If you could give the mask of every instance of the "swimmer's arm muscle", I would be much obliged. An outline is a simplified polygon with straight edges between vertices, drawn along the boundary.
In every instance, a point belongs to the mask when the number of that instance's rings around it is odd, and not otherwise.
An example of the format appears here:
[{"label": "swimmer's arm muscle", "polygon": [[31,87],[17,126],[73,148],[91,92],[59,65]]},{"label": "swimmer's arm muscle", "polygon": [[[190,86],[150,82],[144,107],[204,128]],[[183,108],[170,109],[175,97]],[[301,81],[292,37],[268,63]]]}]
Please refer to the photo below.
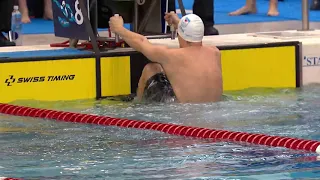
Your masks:
[{"label": "swimmer's arm muscle", "polygon": [[149,42],[147,38],[141,35],[131,31],[124,28],[117,32],[127,44],[131,47],[137,51],[142,53],[143,54],[150,60],[154,62],[163,63],[168,60],[167,54],[169,54],[168,51],[170,49],[165,46],[158,45],[154,45]]}]

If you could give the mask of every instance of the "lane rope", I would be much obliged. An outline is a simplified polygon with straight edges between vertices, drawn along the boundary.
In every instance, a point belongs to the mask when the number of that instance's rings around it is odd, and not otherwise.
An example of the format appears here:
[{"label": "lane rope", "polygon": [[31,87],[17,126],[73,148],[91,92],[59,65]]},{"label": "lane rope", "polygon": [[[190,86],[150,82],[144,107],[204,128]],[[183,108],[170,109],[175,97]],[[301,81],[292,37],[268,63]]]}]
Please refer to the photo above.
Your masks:
[{"label": "lane rope", "polygon": [[153,130],[163,132],[169,134],[190,137],[211,139],[223,141],[229,141],[249,143],[258,145],[262,145],[276,147],[283,147],[295,150],[301,150],[319,153],[320,154],[320,141],[309,140],[287,137],[264,135],[266,134],[260,134],[241,132],[236,132],[224,130],[219,130],[195,127],[172,124],[153,122],[138,120],[133,120],[86,114],[77,113],[43,109],[20,106],[5,104],[0,103],[0,113],[17,116],[22,116],[52,120],[77,123],[94,124],[104,126],[116,126],[126,128],[131,128]]},{"label": "lane rope", "polygon": [[21,180],[23,179],[12,178],[4,177],[0,177],[0,180]]}]

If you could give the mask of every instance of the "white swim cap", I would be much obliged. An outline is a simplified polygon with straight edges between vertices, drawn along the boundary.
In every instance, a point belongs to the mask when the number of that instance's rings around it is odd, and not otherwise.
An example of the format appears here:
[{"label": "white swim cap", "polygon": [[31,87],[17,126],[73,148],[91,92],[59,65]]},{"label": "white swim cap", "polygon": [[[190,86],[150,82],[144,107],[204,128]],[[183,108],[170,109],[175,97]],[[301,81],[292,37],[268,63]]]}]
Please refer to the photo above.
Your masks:
[{"label": "white swim cap", "polygon": [[189,42],[201,42],[203,38],[204,34],[204,26],[203,22],[200,17],[194,14],[189,14],[182,17],[178,25],[178,35],[185,40]]}]

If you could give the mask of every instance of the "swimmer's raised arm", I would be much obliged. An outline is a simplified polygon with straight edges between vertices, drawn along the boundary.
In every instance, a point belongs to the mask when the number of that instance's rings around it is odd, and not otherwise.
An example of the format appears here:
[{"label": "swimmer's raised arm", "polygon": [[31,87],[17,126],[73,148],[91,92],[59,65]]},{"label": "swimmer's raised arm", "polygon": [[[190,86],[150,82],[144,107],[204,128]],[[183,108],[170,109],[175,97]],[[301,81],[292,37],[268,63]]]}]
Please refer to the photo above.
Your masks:
[{"label": "swimmer's raised arm", "polygon": [[109,23],[111,31],[118,34],[128,45],[137,51],[142,53],[143,54],[150,60],[154,62],[157,62],[161,64],[166,62],[168,59],[169,55],[172,50],[170,50],[167,46],[155,45],[154,45],[149,42],[147,38],[139,34],[126,29],[123,25],[123,20],[121,16],[115,17],[116,16],[112,17],[111,16]]}]

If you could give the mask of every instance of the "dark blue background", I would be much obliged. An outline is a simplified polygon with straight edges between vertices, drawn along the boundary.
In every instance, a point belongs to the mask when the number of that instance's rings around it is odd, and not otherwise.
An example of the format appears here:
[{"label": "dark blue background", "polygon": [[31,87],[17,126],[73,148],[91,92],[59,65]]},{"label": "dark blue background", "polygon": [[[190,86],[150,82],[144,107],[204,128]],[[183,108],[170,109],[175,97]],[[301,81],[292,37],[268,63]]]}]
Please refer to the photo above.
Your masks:
[{"label": "dark blue background", "polygon": [[[58,17],[65,18],[65,17],[60,8],[53,1],[52,5],[53,9],[53,12],[55,36],[62,37],[77,39],[85,40],[89,40],[89,36],[88,35],[85,27],[85,23],[84,23],[81,25],[79,25],[75,22],[68,22],[70,23],[69,27],[63,27],[59,22],[59,21]],[[76,0],[65,0],[66,4],[69,4],[71,8],[74,15],[75,15],[76,11],[75,10],[75,4]],[[61,5],[62,0],[57,0]],[[83,0],[85,1],[86,8],[87,6],[87,0]]]}]

